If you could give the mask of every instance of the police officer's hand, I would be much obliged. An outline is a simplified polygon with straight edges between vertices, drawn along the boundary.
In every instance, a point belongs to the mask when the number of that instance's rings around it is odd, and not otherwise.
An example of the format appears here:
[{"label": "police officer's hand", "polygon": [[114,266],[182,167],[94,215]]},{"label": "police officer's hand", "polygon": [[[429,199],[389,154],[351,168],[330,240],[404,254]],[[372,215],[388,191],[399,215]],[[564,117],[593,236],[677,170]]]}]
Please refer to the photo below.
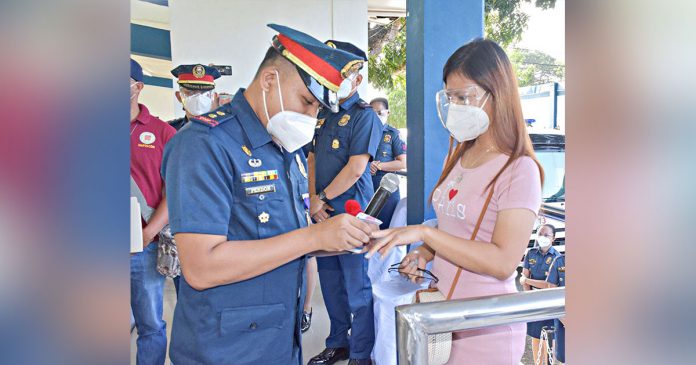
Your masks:
[{"label": "police officer's hand", "polygon": [[427,259],[420,254],[417,250],[410,252],[405,256],[401,262],[398,269],[401,274],[410,280],[415,283],[419,283],[423,281],[422,275],[420,270],[425,270],[427,263]]},{"label": "police officer's hand", "polygon": [[311,197],[310,202],[310,216],[318,223],[324,221],[330,217],[329,211],[335,211],[331,206],[320,199],[316,195]]},{"label": "police officer's hand", "polygon": [[309,229],[317,245],[317,251],[323,251],[336,252],[349,250],[357,248],[363,248],[370,240],[370,233],[379,227],[369,224],[360,220],[355,217],[348,214],[340,214],[317,224],[311,225]]},{"label": "police officer's hand", "polygon": [[144,248],[153,241],[158,232],[150,232],[150,230],[146,227],[144,227],[142,232],[143,240],[143,248]]},{"label": "police officer's hand", "polygon": [[370,173],[373,175],[375,175],[378,170],[379,172],[379,168],[378,167],[380,163],[380,161],[372,161],[370,165]]}]

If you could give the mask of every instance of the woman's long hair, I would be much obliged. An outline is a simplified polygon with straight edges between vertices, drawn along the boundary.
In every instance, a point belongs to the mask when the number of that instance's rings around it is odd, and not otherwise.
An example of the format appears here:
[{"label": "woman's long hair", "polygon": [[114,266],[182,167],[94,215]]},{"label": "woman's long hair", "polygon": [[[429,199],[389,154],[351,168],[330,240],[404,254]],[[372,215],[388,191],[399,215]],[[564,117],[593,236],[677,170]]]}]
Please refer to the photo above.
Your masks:
[{"label": "woman's long hair", "polygon": [[[511,64],[505,52],[498,44],[489,40],[477,39],[459,48],[450,56],[443,69],[443,82],[446,82],[448,76],[453,73],[458,73],[472,80],[490,94],[489,102],[492,106],[493,116],[490,122],[489,129],[496,148],[501,152],[509,156],[508,160],[489,183],[484,191],[491,187],[504,170],[518,158],[522,156],[528,156],[534,160],[539,168],[541,180],[543,186],[544,174],[543,169],[536,158],[523,117],[516,78]],[[475,140],[458,143],[450,136],[448,154],[443,171],[428,199],[432,202],[433,193],[442,183],[467,150],[472,147]]]}]

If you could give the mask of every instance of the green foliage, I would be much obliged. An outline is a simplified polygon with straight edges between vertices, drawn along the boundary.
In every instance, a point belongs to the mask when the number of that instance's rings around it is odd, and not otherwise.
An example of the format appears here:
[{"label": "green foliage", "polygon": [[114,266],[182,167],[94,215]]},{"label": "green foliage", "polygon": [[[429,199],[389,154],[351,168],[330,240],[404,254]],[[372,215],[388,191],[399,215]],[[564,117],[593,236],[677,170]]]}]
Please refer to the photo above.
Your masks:
[{"label": "green foliage", "polygon": [[[389,123],[398,128],[406,127],[406,89],[405,85],[406,59],[406,18],[398,18],[391,23],[374,31],[370,30],[371,38],[379,36],[383,38],[378,40],[370,39],[369,66],[369,80],[374,87],[383,90],[389,99],[391,115]],[[555,7],[556,0],[485,0],[484,29],[485,37],[499,43],[504,49],[520,40],[524,31],[527,27],[529,16],[521,10],[521,2],[532,3],[543,10]],[[547,55],[548,59],[538,54],[519,54],[514,61],[520,86],[530,85],[543,80],[551,80],[555,77],[562,78],[564,73],[564,68],[557,66],[556,60]],[[530,63],[548,64],[553,66],[532,65]]]},{"label": "green foliage", "polygon": [[515,49],[508,53],[518,79],[518,83],[520,87],[555,82],[559,82],[563,80],[565,76],[565,66],[563,65],[550,55],[536,50]]}]

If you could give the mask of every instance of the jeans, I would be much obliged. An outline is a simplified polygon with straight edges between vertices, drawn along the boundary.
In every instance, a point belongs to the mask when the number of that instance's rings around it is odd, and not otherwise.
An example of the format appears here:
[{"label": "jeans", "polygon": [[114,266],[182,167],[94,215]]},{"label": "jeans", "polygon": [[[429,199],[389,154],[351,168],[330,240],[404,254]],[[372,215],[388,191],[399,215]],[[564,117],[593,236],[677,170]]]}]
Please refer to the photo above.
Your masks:
[{"label": "jeans", "polygon": [[157,241],[151,243],[140,252],[132,255],[130,259],[131,291],[131,306],[138,334],[137,343],[137,365],[163,365],[165,361],[167,341],[166,336],[166,323],[162,320],[163,310],[163,290],[165,278],[156,270],[157,256]]}]

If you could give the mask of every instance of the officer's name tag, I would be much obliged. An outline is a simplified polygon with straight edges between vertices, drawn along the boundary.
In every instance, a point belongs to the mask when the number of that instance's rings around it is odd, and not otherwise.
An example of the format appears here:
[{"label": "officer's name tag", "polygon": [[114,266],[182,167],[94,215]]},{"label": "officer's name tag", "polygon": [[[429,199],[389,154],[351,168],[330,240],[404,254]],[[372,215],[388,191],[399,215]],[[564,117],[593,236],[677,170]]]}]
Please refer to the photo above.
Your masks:
[{"label": "officer's name tag", "polygon": [[247,173],[241,174],[241,179],[243,183],[247,183],[261,181],[274,180],[278,179],[278,174],[277,170],[266,170],[262,171],[258,171]]},{"label": "officer's name tag", "polygon": [[268,185],[264,185],[252,187],[245,188],[246,195],[249,196],[274,192],[276,191],[276,188],[274,184],[270,184]]}]

